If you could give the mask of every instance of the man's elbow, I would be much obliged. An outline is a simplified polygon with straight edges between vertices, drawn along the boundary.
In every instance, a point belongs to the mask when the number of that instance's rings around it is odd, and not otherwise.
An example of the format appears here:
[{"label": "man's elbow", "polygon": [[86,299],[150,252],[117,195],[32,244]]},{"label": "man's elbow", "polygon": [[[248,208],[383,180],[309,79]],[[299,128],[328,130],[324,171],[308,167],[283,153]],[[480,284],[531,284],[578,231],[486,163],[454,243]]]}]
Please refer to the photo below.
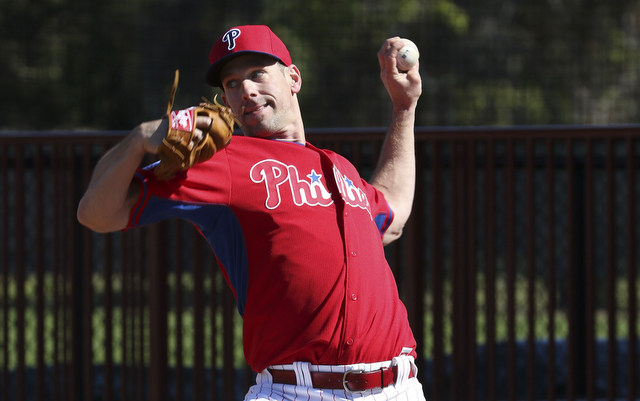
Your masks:
[{"label": "man's elbow", "polygon": [[101,232],[93,214],[90,212],[88,207],[81,201],[77,209],[76,216],[79,223],[84,226],[92,230],[92,231]]},{"label": "man's elbow", "polygon": [[397,227],[390,227],[384,234],[382,239],[383,245],[384,246],[388,245],[395,241],[401,237],[403,232],[403,227],[395,228]]},{"label": "man's elbow", "polygon": [[392,222],[388,228],[385,232],[383,238],[383,243],[385,246],[399,239],[403,234],[404,229],[411,215],[412,205],[409,203],[402,207],[398,207],[394,208],[395,214]]},{"label": "man's elbow", "polygon": [[76,217],[79,223],[82,225],[90,228],[91,222],[91,214],[88,209],[88,207],[85,202],[83,197],[83,199],[81,199],[78,205],[76,213]]},{"label": "man's elbow", "polygon": [[99,217],[85,201],[81,200],[77,208],[76,217],[79,223],[97,233],[107,233],[117,231],[120,229],[114,226],[114,219],[100,219]]}]

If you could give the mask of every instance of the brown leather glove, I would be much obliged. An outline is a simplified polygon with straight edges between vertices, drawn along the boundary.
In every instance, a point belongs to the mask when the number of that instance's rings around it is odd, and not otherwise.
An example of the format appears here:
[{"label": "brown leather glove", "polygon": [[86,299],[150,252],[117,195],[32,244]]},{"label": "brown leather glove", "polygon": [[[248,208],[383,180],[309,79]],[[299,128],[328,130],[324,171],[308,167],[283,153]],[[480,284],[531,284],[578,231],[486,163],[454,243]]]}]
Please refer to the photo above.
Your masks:
[{"label": "brown leather glove", "polygon": [[[189,168],[195,164],[208,160],[219,150],[228,145],[232,137],[234,125],[234,118],[230,109],[220,104],[214,99],[214,103],[204,102],[184,110],[172,111],[173,103],[180,73],[176,71],[166,115],[169,119],[169,129],[159,148],[158,154],[160,162],[153,172],[159,180],[169,180],[178,172]],[[199,139],[195,134],[197,116],[208,116],[212,121],[208,129],[203,132],[203,136]]]}]

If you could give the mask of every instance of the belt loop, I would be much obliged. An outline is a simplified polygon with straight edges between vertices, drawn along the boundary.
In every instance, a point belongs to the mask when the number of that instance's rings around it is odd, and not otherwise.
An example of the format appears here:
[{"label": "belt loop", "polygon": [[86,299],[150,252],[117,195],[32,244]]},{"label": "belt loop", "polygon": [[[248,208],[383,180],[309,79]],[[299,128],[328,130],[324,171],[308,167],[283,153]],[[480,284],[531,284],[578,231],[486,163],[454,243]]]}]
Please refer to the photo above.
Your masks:
[{"label": "belt loop", "polygon": [[256,384],[269,384],[273,383],[273,378],[271,374],[268,369],[264,369],[264,370],[256,375]]},{"label": "belt loop", "polygon": [[293,362],[293,369],[296,375],[297,385],[309,387],[313,387],[313,384],[309,367],[311,363],[307,362]]},{"label": "belt loop", "polygon": [[413,356],[409,356],[411,372],[413,373],[413,377],[417,377],[418,373],[418,368],[416,364],[415,363],[415,359]]},{"label": "belt loop", "polygon": [[407,355],[400,355],[393,358],[392,361],[392,366],[397,366],[397,376],[395,385],[398,391],[404,391],[408,386],[409,375],[412,368],[411,357]]}]

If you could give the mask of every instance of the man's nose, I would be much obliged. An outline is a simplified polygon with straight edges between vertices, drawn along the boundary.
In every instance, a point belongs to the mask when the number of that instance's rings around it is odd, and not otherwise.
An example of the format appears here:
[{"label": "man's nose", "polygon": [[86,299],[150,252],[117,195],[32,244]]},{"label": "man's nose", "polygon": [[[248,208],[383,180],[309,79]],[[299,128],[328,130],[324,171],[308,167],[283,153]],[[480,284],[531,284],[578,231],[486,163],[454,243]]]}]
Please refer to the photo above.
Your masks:
[{"label": "man's nose", "polygon": [[244,79],[241,84],[242,88],[242,96],[244,100],[249,99],[257,95],[256,87],[254,83],[250,80]]}]

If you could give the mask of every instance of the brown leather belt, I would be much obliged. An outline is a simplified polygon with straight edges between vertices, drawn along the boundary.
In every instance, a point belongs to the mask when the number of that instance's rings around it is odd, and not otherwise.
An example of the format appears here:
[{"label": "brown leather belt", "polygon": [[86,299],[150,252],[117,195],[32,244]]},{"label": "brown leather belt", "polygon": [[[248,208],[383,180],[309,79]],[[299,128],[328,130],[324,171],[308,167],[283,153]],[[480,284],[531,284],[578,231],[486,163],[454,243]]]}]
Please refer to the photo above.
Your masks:
[{"label": "brown leather belt", "polygon": [[[397,376],[397,366],[388,367],[372,371],[351,370],[343,373],[321,372],[310,372],[313,388],[321,389],[344,390],[348,392],[361,392],[376,388],[384,388],[396,382]],[[273,383],[296,385],[297,383],[295,371],[291,370],[268,369],[273,379]],[[408,377],[414,377],[411,371]]]}]

